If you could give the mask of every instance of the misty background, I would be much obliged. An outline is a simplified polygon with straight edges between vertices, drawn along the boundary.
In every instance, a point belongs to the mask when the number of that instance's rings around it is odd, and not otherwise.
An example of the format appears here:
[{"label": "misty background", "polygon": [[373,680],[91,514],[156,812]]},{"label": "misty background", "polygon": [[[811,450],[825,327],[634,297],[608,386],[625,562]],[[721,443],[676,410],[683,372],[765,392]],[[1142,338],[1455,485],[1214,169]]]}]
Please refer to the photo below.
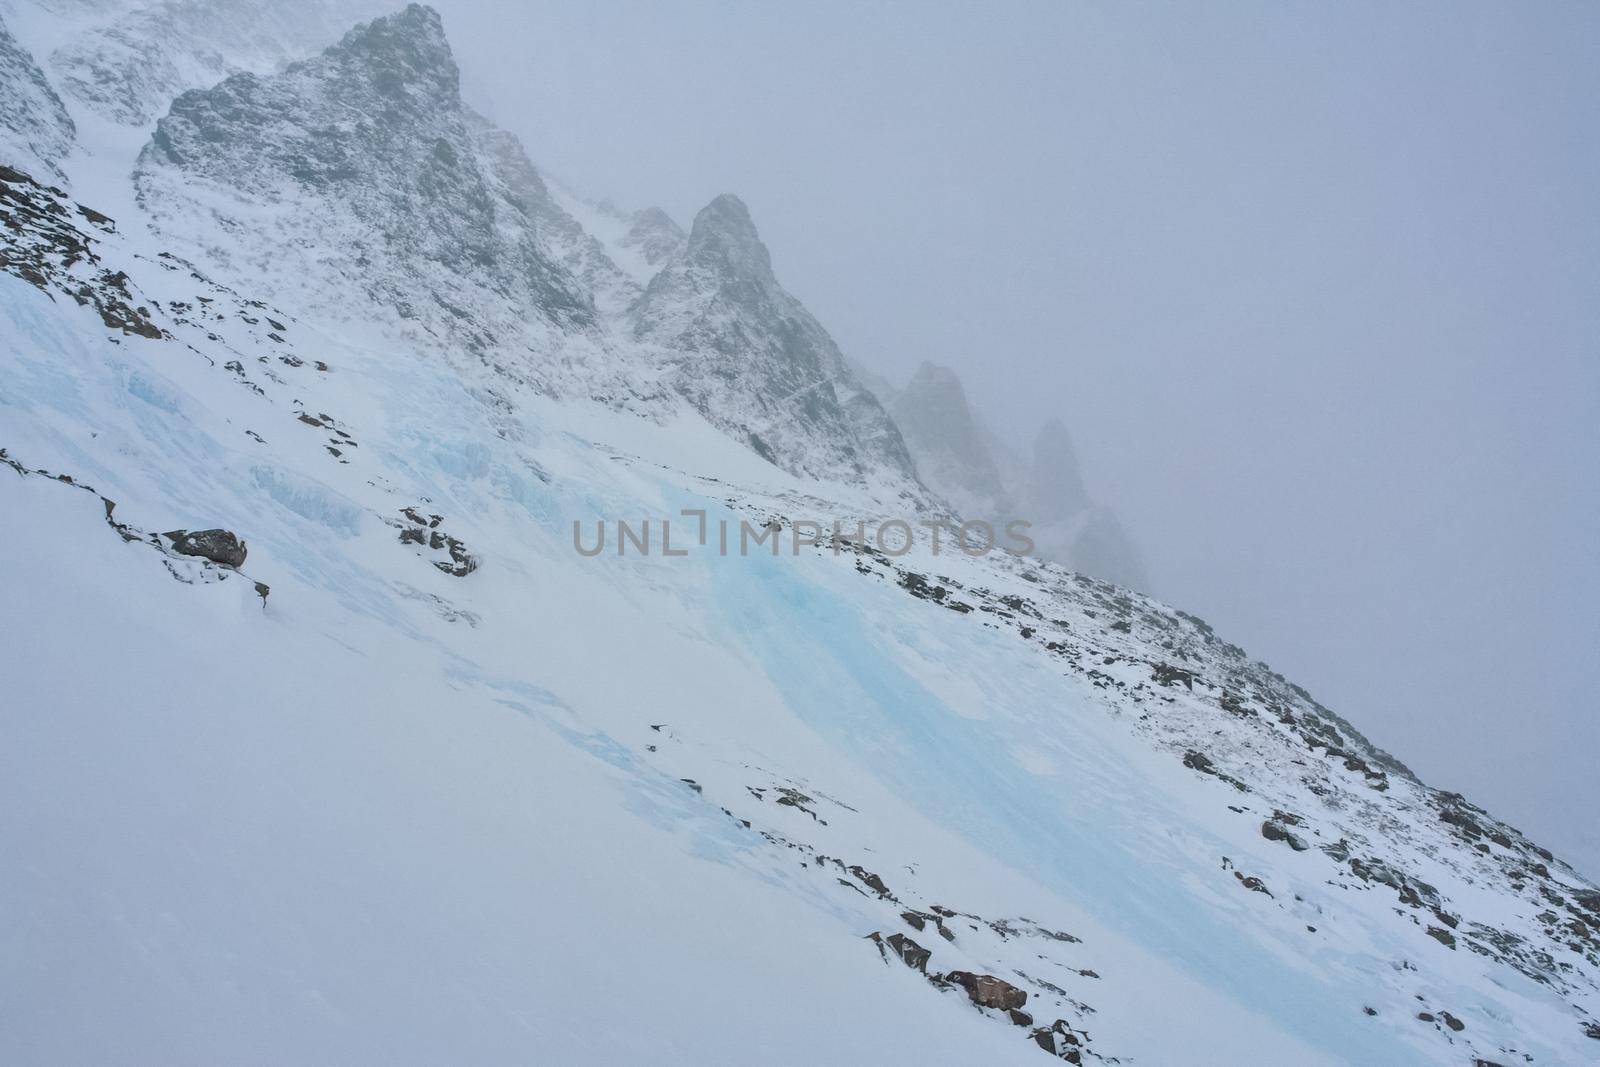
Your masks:
[{"label": "misty background", "polygon": [[1600,876],[1600,727],[1594,716],[1600,630],[1600,8],[1591,4],[1227,5],[1029,4],[593,5],[439,0],[471,100],[523,139],[536,162],[580,193],[635,208],[658,203],[684,225],[718,192],[747,200],[783,283],[815,311],[849,357],[901,385],[924,359],[956,368],[982,415],[1020,446],[1052,415],[1071,427],[1091,493],[1116,509],[1147,560],[1153,594],[1200,616],[1338,711],[1437,787],[1458,790]]}]

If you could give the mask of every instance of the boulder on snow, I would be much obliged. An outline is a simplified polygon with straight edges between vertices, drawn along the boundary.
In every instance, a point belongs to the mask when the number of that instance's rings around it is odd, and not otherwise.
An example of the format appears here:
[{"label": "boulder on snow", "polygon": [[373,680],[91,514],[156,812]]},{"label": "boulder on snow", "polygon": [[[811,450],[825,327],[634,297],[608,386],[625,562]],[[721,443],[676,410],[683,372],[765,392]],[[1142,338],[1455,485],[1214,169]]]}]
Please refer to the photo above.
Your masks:
[{"label": "boulder on snow", "polygon": [[979,975],[963,971],[952,971],[944,976],[946,981],[959,985],[966,990],[970,999],[977,1005],[1007,1011],[1023,1008],[1028,998],[1027,992],[1000,978],[990,975]]},{"label": "boulder on snow", "polygon": [[877,931],[867,936],[877,944],[881,953],[885,953],[885,946],[897,956],[909,967],[925,973],[926,964],[931,956],[931,951],[922,947],[913,940],[900,933],[893,933],[886,937]]},{"label": "boulder on snow", "polygon": [[218,529],[193,532],[181,530],[168,532],[162,535],[172,541],[172,549],[180,555],[200,557],[220,565],[236,568],[243,564],[247,556],[247,544],[230,531]]},{"label": "boulder on snow", "polygon": [[1310,847],[1302,838],[1295,834],[1276,819],[1263,822],[1261,829],[1262,836],[1270,841],[1278,841],[1288,844],[1294,851],[1306,851]]}]

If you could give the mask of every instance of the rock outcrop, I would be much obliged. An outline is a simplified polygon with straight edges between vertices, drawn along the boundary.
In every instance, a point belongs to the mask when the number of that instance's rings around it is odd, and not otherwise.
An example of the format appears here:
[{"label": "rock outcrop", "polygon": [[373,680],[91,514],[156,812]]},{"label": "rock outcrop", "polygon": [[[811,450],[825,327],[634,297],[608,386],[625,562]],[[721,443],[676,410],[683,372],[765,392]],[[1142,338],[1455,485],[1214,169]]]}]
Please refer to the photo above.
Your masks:
[{"label": "rock outcrop", "polygon": [[199,557],[220,565],[235,568],[242,566],[248,554],[246,543],[230,531],[219,528],[192,532],[178,529],[161,535],[170,541],[173,551],[181,555]]}]

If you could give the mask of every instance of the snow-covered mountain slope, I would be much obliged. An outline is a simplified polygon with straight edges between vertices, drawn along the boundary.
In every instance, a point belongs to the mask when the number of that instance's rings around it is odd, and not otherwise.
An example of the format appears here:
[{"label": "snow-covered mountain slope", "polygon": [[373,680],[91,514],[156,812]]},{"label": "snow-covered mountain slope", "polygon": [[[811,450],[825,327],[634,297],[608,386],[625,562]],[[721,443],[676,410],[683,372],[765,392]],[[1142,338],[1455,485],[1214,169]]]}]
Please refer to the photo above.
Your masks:
[{"label": "snow-covered mountain slope", "polygon": [[59,164],[71,149],[76,136],[76,128],[63,103],[40,69],[32,54],[12,35],[4,20],[0,16],[0,153],[11,165],[56,181],[65,180]]},{"label": "snow-covered mountain slope", "polygon": [[[279,300],[302,292],[252,268],[283,234],[272,227],[214,230],[211,262],[190,261],[139,217],[110,218],[13,171],[0,172],[0,629],[0,825],[9,863],[0,891],[0,1057],[9,1062],[593,1061],[1087,1063],[1583,1063],[1600,1051],[1600,891],[1553,856],[1463,798],[1430,790],[1341,718],[1185,613],[1039,560],[934,548],[930,533],[858,551],[808,530],[807,521],[883,516],[882,484],[783,471],[689,404],[638,411],[550,391],[528,375],[347,307]],[[760,272],[693,263],[694,239],[664,277],[694,298],[740,329],[772,294]],[[347,264],[288,249],[332,288]],[[723,522],[734,544],[776,528],[746,554],[717,550]],[[560,335],[608,338],[604,314]],[[98,183],[131,161],[93,159]]]},{"label": "snow-covered mountain slope", "polygon": [[[682,396],[716,423],[785,470],[873,482],[913,500],[919,487],[897,431],[874,398],[854,383],[826,331],[778,285],[743,204],[725,197],[702,213],[690,238],[644,290],[554,198],[514,138],[471,114],[461,103],[458,70],[436,13],[416,5],[357,27],[326,52],[269,77],[242,74],[177,98],[140,158],[135,180],[140,202],[169,246],[213,270],[251,276],[260,292],[303,308],[369,319],[399,315],[404,332],[509,368],[553,391],[597,397],[659,413]],[[645,213],[621,240],[647,259],[670,248],[670,220]],[[609,321],[631,307],[627,324]]]},{"label": "snow-covered mountain slope", "polygon": [[585,231],[602,243],[612,261],[629,275],[642,290],[669,260],[681,253],[687,242],[687,234],[662,208],[653,206],[628,213],[608,202],[592,202],[559,183],[549,183],[551,192],[563,209],[580,221]]},{"label": "snow-covered mountain slope", "polygon": [[320,49],[357,19],[375,11],[375,5],[357,0],[276,0],[272,4],[245,0],[152,0],[123,4],[76,0],[57,0],[41,5],[58,41],[49,54],[49,67],[59,86],[102,119],[121,125],[143,126],[165,111],[172,99],[186,89],[208,85],[239,72],[268,73]]},{"label": "snow-covered mountain slope", "polygon": [[515,210],[510,216],[519,221],[537,243],[544,257],[563,266],[604,316],[618,316],[630,306],[642,292],[642,284],[611,259],[606,246],[588,232],[557,200],[516,137],[474,114],[471,122],[487,161],[487,172],[499,186],[498,195]]}]

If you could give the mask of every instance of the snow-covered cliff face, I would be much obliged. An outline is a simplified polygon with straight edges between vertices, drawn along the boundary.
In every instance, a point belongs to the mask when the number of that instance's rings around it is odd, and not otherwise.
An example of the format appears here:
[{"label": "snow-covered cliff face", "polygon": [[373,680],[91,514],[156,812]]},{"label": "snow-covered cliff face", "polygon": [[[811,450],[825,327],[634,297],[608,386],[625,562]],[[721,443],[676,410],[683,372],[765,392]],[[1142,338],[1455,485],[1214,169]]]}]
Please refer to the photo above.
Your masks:
[{"label": "snow-covered cliff face", "polygon": [[350,30],[337,45],[274,76],[236,75],[209,89],[188,91],[174,101],[139,160],[135,181],[141,201],[165,239],[211,266],[257,278],[259,288],[309,307],[354,310],[356,315],[394,314],[423,335],[451,341],[481,356],[493,352],[532,363],[548,356],[562,335],[593,327],[597,314],[592,292],[540,243],[543,201],[528,180],[516,147],[486,135],[461,104],[459,74],[436,12],[416,5]]},{"label": "snow-covered cliff face", "polygon": [[72,146],[76,135],[75,126],[64,105],[30,53],[12,35],[4,20],[0,17],[0,156],[11,166],[48,177],[53,181],[65,180],[59,165]]},{"label": "snow-covered cliff face", "polygon": [[[782,386],[835,378],[816,425],[871,436],[871,407],[852,414],[832,343],[778,286],[741,204],[721,199],[625,313],[589,287],[627,287],[606,269],[614,237],[593,236],[507,142],[456,108],[431,13],[414,9],[275,79],[243,78],[173,105],[173,160],[153,144],[138,177],[153,215],[113,219],[9,168],[0,172],[0,723],[0,940],[4,1062],[504,1061],[837,1062],[1545,1064],[1591,1063],[1600,1047],[1600,888],[1462,796],[1431,790],[1347,721],[1182,610],[1040,560],[935,550],[926,531],[904,556],[799,543],[797,521],[872,506],[859,471],[814,427],[776,436],[788,474],[744,447],[755,396],[782,412]],[[387,329],[388,307],[353,274],[350,251],[271,215],[285,205],[375,233],[354,235],[394,293],[434,293],[444,226],[499,257],[527,244],[589,304],[582,325],[542,312],[562,355],[664,374],[702,402],[660,420],[550,389],[502,360],[507,344]],[[780,553],[721,554],[677,524],[667,558],[660,521],[688,507],[718,522],[778,525]],[[435,220],[420,185],[397,188],[387,217],[374,189],[406,163],[432,167],[432,137],[451,145],[460,167],[425,175],[464,217]],[[190,234],[225,275],[175,253],[179,195],[251,223]],[[574,550],[572,522],[651,519],[646,555],[611,536],[592,559]],[[329,83],[361,103],[346,154],[317,155]],[[72,154],[66,167],[106,185],[132,160]],[[481,298],[511,309],[537,290],[501,283]],[[234,116],[267,144],[256,157],[234,143]],[[281,185],[299,151],[313,181]],[[276,254],[311,276],[288,285]]]},{"label": "snow-covered cliff face", "polygon": [[915,501],[924,495],[900,432],[877,399],[856,380],[829,334],[799,302],[780,286],[746,205],[733,195],[721,195],[698,213],[683,250],[665,263],[629,314],[633,338],[653,348],[670,370],[670,381],[704,416],[786,471],[821,478],[879,482],[888,495]]},{"label": "snow-covered cliff face", "polygon": [[563,267],[603,316],[616,316],[627,309],[642,292],[642,284],[613,261],[602,244],[560,205],[516,137],[473,114],[471,123],[501,200],[514,210],[500,213],[523,221],[527,236],[534,240],[545,258]]},{"label": "snow-covered cliff face", "polygon": [[176,95],[189,88],[211,85],[232,74],[246,71],[264,74],[322,48],[358,18],[380,6],[358,0],[276,0],[266,4],[253,0],[157,0],[131,4],[99,3],[53,4],[76,31],[50,55],[49,66],[63,89],[101,117],[120,124],[142,126],[163,113]]}]

